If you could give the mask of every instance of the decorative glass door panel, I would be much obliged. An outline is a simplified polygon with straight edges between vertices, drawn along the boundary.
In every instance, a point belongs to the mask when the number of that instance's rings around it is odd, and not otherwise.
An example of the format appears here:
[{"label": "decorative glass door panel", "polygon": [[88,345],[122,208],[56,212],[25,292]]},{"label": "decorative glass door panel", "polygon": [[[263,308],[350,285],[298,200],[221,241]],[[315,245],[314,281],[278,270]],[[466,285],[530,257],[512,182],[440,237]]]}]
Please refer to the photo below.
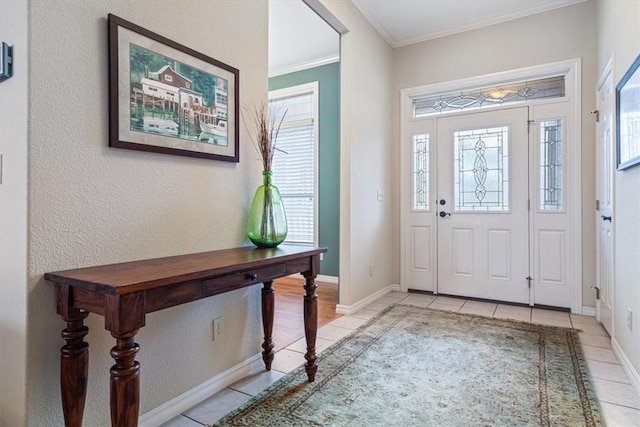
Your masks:
[{"label": "decorative glass door panel", "polygon": [[529,303],[529,276],[528,177],[529,147],[527,127],[528,109],[525,107],[441,118],[437,119],[438,283],[439,293],[525,303]]},{"label": "decorative glass door panel", "polygon": [[454,210],[459,211],[508,211],[508,143],[508,127],[503,126],[489,129],[477,129],[454,132]]}]

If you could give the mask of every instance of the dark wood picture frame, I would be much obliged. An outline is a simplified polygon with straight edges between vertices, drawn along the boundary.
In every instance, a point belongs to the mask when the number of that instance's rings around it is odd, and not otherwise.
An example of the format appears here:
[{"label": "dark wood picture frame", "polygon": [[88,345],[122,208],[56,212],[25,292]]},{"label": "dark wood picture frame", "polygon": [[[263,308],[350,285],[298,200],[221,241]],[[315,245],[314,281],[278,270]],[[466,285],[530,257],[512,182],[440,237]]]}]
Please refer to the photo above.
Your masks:
[{"label": "dark wood picture frame", "polygon": [[109,40],[109,146],[113,147],[234,162],[239,162],[239,70],[169,39],[109,13],[108,18]]},{"label": "dark wood picture frame", "polygon": [[640,70],[640,54],[635,60],[616,87],[616,136],[617,158],[617,169],[622,170],[640,164]]}]

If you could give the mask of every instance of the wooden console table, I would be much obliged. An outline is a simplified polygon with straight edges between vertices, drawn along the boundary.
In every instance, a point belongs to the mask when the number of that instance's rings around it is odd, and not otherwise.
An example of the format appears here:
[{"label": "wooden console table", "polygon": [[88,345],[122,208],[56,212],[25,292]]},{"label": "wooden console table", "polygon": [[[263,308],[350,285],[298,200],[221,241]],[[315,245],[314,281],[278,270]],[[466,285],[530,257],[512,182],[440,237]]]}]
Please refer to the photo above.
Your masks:
[{"label": "wooden console table", "polygon": [[140,364],[134,359],[140,348],[134,341],[135,334],[145,325],[145,314],[263,282],[262,297],[262,311],[264,338],[262,354],[266,369],[270,370],[274,356],[272,334],[274,311],[274,289],[272,285],[274,279],[296,273],[302,273],[305,278],[304,313],[304,325],[307,347],[305,366],[309,382],[313,382],[317,369],[315,349],[317,326],[317,299],[315,279],[318,273],[320,256],[327,249],[282,245],[277,248],[265,249],[247,247],[55,272],[45,274],[45,278],[55,283],[57,291],[57,311],[68,324],[61,334],[66,343],[61,349],[61,383],[64,418],[66,426],[81,426],[85,401],[88,376],[88,343],[83,340],[89,330],[82,322],[91,312],[105,317],[106,328],[117,341],[110,353],[116,363],[110,370],[110,402],[112,427],[137,426],[139,413]]}]

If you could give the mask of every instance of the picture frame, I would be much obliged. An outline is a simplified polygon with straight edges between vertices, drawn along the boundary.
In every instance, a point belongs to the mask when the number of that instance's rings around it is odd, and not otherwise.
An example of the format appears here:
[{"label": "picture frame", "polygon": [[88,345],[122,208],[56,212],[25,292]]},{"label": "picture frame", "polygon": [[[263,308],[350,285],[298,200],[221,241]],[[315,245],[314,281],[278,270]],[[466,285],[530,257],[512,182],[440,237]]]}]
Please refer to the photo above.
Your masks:
[{"label": "picture frame", "polygon": [[235,68],[114,15],[108,14],[109,52],[109,146],[113,147],[233,162],[239,162],[239,70]]},{"label": "picture frame", "polygon": [[616,87],[616,136],[617,158],[617,170],[623,170],[640,164],[640,70],[640,54],[622,78]]}]

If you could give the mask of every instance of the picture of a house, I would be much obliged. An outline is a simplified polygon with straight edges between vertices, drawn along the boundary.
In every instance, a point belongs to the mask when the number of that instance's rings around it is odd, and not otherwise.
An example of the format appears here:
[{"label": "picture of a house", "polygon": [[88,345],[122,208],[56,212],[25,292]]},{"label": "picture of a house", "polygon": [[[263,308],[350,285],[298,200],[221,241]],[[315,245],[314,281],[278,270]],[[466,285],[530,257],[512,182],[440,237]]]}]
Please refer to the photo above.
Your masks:
[{"label": "picture of a house", "polygon": [[[222,78],[191,67],[131,43],[130,49],[131,71],[131,130],[225,146],[228,144],[227,126],[228,106],[227,81]],[[189,72],[191,79],[177,70]],[[152,67],[160,67],[151,72]]]}]

